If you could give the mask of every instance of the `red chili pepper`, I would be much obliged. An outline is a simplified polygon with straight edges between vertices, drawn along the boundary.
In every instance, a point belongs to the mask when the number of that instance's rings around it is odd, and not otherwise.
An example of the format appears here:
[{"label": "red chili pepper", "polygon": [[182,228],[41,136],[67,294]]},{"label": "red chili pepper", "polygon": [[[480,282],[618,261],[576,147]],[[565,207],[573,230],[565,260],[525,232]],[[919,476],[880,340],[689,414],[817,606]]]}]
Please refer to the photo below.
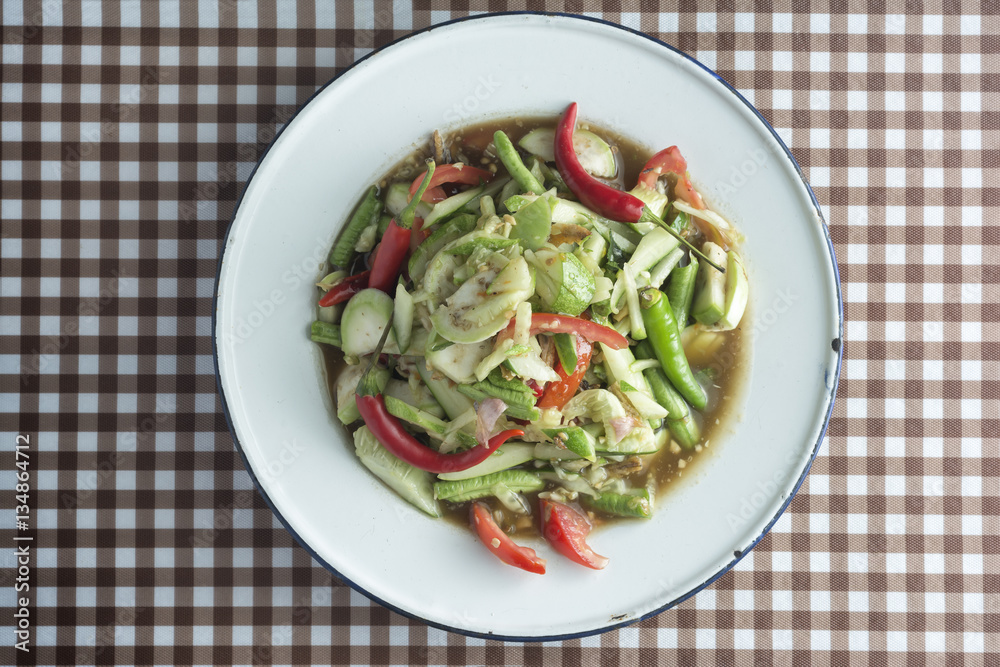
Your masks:
[{"label": "red chili pepper", "polygon": [[[541,332],[577,334],[590,341],[604,343],[615,349],[625,349],[628,345],[628,340],[614,329],[591,321],[571,316],[546,313],[533,313],[529,335],[534,335]],[[499,333],[501,339],[513,336],[515,322],[513,318],[506,328]]]},{"label": "red chili pepper", "polygon": [[415,250],[431,233],[431,231],[422,228],[423,219],[418,217],[414,219],[411,233],[409,253],[412,255]]},{"label": "red chili pepper", "polygon": [[594,552],[586,542],[586,537],[593,529],[586,516],[569,506],[562,503],[544,499],[540,501],[541,512],[542,532],[546,540],[561,554],[582,565],[595,569],[602,569],[607,566],[609,559]]},{"label": "red chili pepper", "polygon": [[369,286],[387,293],[395,289],[396,283],[405,263],[405,259],[410,250],[411,238],[411,229],[414,223],[416,206],[425,192],[436,171],[434,160],[427,160],[428,168],[416,191],[405,209],[391,221],[381,239],[378,250],[373,258]]},{"label": "red chili pepper", "polygon": [[477,446],[461,452],[442,454],[431,449],[419,441],[406,431],[398,420],[388,412],[382,394],[365,395],[363,387],[359,384],[359,392],[356,396],[356,404],[365,423],[374,436],[388,451],[401,460],[413,466],[435,474],[463,471],[485,460],[508,439],[523,435],[525,431],[518,429],[506,430],[490,438],[486,447]]},{"label": "red chili pepper", "polygon": [[369,287],[377,289],[387,293],[395,289],[397,280],[399,276],[410,248],[411,234],[411,229],[399,227],[395,218],[389,224],[383,235],[378,251],[373,260],[369,281]]},{"label": "red chili pepper", "polygon": [[538,385],[537,381],[529,378],[526,382],[526,385],[531,389],[533,394],[536,398],[540,398],[544,393],[544,391],[542,387]]},{"label": "red chili pepper", "polygon": [[574,102],[567,108],[556,129],[554,145],[555,160],[560,174],[568,187],[585,206],[605,217],[618,221],[635,223],[642,219],[645,208],[645,204],[635,196],[612,187],[591,176],[582,166],[574,149],[573,138],[577,114],[577,103]]},{"label": "red chili pepper", "polygon": [[503,562],[527,571],[538,574],[545,574],[546,560],[538,556],[533,549],[517,545],[507,534],[503,532],[494,520],[487,506],[481,502],[477,502],[472,505],[471,514],[473,525],[482,543]]},{"label": "red chili pepper", "polygon": [[706,208],[701,196],[694,188],[687,174],[687,165],[677,146],[671,146],[655,154],[646,164],[640,174],[637,182],[653,190],[659,177],[662,173],[674,173],[678,175],[678,179],[675,191],[676,196],[699,210]]},{"label": "red chili pepper", "polygon": [[562,381],[549,383],[546,387],[544,393],[535,405],[539,408],[553,408],[562,409],[577,391],[584,376],[590,364],[593,350],[593,344],[582,336],[577,335],[576,342],[577,365],[572,374],[567,374],[558,360],[555,365],[556,372],[562,377]]},{"label": "red chili pepper", "polygon": [[[417,197],[418,200],[429,201],[439,192],[443,199],[444,191],[437,187],[445,183],[454,183],[470,185],[477,185],[481,182],[487,182],[493,178],[494,174],[486,170],[473,167],[460,163],[440,165],[433,174],[428,186],[429,190],[423,193],[422,197]],[[410,186],[410,196],[414,197],[421,183],[419,175]]]},{"label": "red chili pepper", "polygon": [[368,287],[370,272],[367,270],[343,279],[335,284],[319,299],[319,307],[326,307],[349,300],[356,293]]}]

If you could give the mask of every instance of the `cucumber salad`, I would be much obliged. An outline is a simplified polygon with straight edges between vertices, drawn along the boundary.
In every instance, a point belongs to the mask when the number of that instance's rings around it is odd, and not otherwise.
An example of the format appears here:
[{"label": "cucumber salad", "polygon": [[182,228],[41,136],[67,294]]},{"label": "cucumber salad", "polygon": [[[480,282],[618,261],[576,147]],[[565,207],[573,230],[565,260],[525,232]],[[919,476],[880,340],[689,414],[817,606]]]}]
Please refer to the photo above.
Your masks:
[{"label": "cucumber salad", "polygon": [[597,536],[588,542],[591,527],[611,520],[650,518],[659,488],[678,476],[710,443],[740,351],[739,327],[748,299],[748,280],[739,251],[741,234],[706,204],[689,179],[686,163],[676,145],[651,155],[620,137],[578,124],[575,102],[555,122],[515,120],[468,128],[445,137],[435,131],[428,151],[409,159],[367,190],[329,255],[330,271],[319,283],[319,312],[310,338],[323,345],[339,420],[352,430],[358,460],[401,497],[430,516],[456,518],[470,525],[485,547],[505,564],[544,574],[546,561],[529,544],[541,537],[555,552],[592,569],[606,567]]}]

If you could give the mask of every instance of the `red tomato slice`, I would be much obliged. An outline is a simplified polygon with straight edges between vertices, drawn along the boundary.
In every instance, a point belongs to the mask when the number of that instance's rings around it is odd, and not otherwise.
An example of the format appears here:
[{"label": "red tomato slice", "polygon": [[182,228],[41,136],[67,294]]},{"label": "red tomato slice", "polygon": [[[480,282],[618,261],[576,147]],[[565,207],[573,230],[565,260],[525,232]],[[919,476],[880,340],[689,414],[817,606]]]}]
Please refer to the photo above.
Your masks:
[{"label": "red tomato slice", "polygon": [[538,574],[545,574],[546,560],[537,556],[536,552],[530,548],[517,545],[495,522],[488,508],[484,503],[477,502],[472,505],[472,522],[482,543],[503,562],[527,571]]},{"label": "red tomato slice", "polygon": [[676,196],[698,209],[704,209],[705,205],[700,195],[693,187],[687,174],[687,165],[677,146],[671,146],[655,154],[646,164],[640,173],[638,182],[651,189],[655,188],[657,180],[662,173],[675,173],[679,176],[675,192]]},{"label": "red tomato slice", "polygon": [[551,382],[546,385],[544,392],[535,405],[540,408],[553,408],[561,409],[572,397],[576,392],[589,366],[593,348],[593,344],[582,336],[578,335],[574,337],[576,341],[577,364],[573,374],[567,375],[557,359],[554,370],[564,379],[558,382]]},{"label": "red tomato slice", "polygon": [[[422,199],[424,201],[433,201],[434,197],[444,195],[443,191],[439,188],[433,192],[431,191],[444,183],[455,183],[471,185],[476,185],[490,180],[495,176],[489,171],[469,166],[462,163],[437,165]],[[415,195],[426,172],[423,172],[415,178],[410,187],[409,193],[411,198]]]},{"label": "red tomato slice", "polygon": [[565,504],[549,500],[541,499],[540,504],[541,510],[542,532],[546,540],[561,554],[580,564],[593,569],[602,569],[607,566],[609,559],[594,552],[586,542],[586,537],[593,529],[586,516]]}]

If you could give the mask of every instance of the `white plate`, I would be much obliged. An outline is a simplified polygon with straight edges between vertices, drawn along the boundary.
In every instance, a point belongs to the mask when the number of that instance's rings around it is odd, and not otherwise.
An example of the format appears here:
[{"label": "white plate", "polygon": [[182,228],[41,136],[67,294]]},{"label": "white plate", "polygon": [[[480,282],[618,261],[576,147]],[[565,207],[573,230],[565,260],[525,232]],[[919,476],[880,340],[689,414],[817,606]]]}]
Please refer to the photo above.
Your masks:
[{"label": "white plate", "polygon": [[[664,610],[713,581],[753,546],[779,516],[806,473],[823,436],[838,380],[842,323],[839,283],[831,242],[815,200],[787,149],[754,109],[711,71],[657,40],[610,24],[565,16],[515,14],[462,20],[413,34],[369,56],[318,92],[282,130],[256,168],[235,211],[219,266],[214,331],[220,392],[235,442],[261,492],[290,532],[322,563],[355,588],[388,607],[448,630],[513,639],[565,638],[608,630]],[[448,129],[491,118],[518,115],[557,115],[573,100],[579,102],[581,117],[630,136],[654,149],[679,144],[701,192],[746,233],[745,257],[751,282],[751,320],[757,328],[751,373],[730,436],[713,441],[708,459],[697,466],[680,487],[664,497],[650,522],[623,522],[592,535],[592,545],[612,560],[607,570],[595,572],[570,563],[543,544],[531,544],[550,560],[546,576],[530,575],[492,559],[470,531],[422,516],[361,468],[345,431],[335,420],[321,370],[319,349],[308,340],[318,267],[365,187],[436,129]]]}]

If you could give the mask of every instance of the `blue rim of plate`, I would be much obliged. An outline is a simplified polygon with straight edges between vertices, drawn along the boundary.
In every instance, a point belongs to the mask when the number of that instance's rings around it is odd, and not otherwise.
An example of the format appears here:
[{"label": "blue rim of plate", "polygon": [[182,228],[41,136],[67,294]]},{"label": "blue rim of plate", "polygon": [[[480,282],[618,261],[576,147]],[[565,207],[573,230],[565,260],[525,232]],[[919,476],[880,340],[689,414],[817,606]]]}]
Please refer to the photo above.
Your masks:
[{"label": "blue rim of plate", "polygon": [[[314,92],[279,129],[257,161],[237,201],[225,233],[217,267],[212,312],[212,347],[216,383],[227,425],[241,459],[255,486],[273,513],[298,543],[319,563],[348,586],[384,607],[406,617],[439,629],[475,638],[517,642],[536,642],[569,640],[601,634],[637,623],[660,614],[693,596],[731,570],[772,528],[798,492],[816,457],[826,433],[832,413],[843,360],[844,321],[842,293],[838,265],[831,236],[820,206],[797,161],[775,130],[756,108],[733,87],[715,72],[694,58],[676,48],[642,32],[598,18],[555,12],[511,11],[463,17],[432,25],[410,33],[366,54]],[[298,535],[274,504],[259,481],[236,434],[219,370],[219,359],[216,334],[219,286],[222,265],[235,219],[252,180],[263,161],[282,133],[314,98],[345,74],[364,61],[410,38],[441,27],[471,21],[479,21],[495,17],[522,15],[566,18],[605,25],[646,39],[680,56],[706,72],[749,109],[771,134],[793,166],[816,211],[828,249],[835,280],[838,314],[837,337],[830,343],[837,354],[837,363],[832,383],[827,377],[828,399],[826,415],[806,465],[788,497],[752,543],[742,551],[734,551],[734,558],[713,575],[691,590],[660,607],[641,616],[592,630],[566,634],[528,637],[475,632],[432,621],[397,607],[366,590],[346,577],[314,551],[312,547]]]}]

